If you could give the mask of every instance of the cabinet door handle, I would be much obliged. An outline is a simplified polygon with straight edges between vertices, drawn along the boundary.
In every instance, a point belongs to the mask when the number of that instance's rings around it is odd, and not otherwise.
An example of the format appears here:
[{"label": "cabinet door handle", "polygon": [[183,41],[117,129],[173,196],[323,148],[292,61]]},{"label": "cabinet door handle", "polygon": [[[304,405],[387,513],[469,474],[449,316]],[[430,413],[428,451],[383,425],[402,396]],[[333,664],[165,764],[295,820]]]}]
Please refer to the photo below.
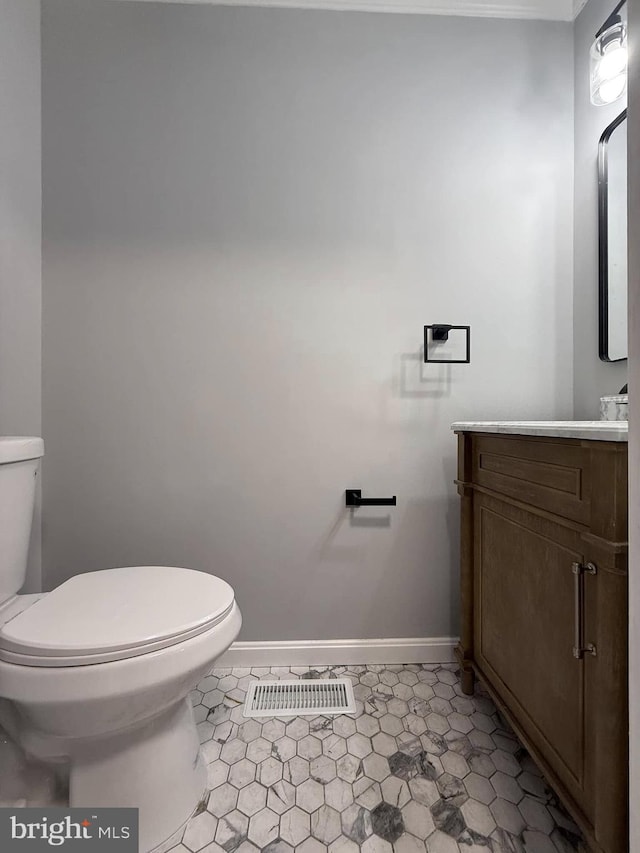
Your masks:
[{"label": "cabinet door handle", "polygon": [[572,572],[574,576],[574,637],[573,656],[577,659],[582,659],[585,653],[596,656],[596,648],[592,643],[583,643],[583,623],[584,583],[583,579],[585,574],[589,574],[593,575],[597,574],[597,567],[589,561],[586,565],[576,562],[572,563]]}]

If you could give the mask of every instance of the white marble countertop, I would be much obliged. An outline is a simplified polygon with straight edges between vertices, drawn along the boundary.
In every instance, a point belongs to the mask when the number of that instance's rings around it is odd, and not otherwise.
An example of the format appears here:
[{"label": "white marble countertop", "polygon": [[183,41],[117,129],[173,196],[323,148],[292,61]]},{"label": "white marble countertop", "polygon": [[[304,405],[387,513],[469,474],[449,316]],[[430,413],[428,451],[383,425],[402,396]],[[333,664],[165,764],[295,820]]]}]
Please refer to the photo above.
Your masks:
[{"label": "white marble countertop", "polygon": [[474,432],[556,437],[624,442],[628,441],[628,421],[602,421],[481,421],[455,422],[451,424],[451,430],[458,432]]}]

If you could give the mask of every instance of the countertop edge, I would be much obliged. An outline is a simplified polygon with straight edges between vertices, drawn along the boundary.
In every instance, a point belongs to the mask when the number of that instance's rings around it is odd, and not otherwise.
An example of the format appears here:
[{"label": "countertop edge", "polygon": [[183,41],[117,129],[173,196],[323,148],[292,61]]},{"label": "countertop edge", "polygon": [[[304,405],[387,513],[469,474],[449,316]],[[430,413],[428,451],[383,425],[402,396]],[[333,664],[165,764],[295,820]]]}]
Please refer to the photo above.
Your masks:
[{"label": "countertop edge", "polygon": [[624,443],[628,441],[628,422],[624,421],[521,421],[486,421],[474,422],[459,421],[451,424],[451,430],[455,432],[472,432],[550,437],[572,438],[586,440],[619,442]]}]

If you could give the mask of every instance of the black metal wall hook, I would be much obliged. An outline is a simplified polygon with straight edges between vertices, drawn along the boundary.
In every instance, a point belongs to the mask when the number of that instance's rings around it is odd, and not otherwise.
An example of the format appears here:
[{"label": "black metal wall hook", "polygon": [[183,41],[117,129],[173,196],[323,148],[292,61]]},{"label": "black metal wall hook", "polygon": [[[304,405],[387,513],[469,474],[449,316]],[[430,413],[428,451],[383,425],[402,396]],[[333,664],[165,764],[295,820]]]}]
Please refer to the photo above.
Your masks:
[{"label": "black metal wall hook", "polygon": [[396,506],[396,496],[385,498],[362,498],[362,493],[360,489],[347,489],[345,495],[346,507],[355,508],[365,506]]}]

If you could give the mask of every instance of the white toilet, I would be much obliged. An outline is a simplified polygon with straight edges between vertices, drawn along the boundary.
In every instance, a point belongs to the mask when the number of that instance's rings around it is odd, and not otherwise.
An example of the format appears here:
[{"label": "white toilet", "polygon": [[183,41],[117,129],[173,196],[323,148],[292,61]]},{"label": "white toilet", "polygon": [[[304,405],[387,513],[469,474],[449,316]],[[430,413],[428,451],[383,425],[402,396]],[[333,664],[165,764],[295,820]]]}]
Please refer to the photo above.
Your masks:
[{"label": "white toilet", "polygon": [[242,618],[231,587],[223,580],[208,574],[184,568],[145,566],[110,569],[77,575],[47,594],[17,595],[25,579],[37,470],[44,448],[42,438],[0,438],[0,721],[30,754],[46,761],[69,761],[70,806],[99,807],[129,806],[139,808],[141,853],[147,853],[171,836],[191,815],[206,790],[206,771],[199,755],[199,741],[188,694],[239,634]]}]

